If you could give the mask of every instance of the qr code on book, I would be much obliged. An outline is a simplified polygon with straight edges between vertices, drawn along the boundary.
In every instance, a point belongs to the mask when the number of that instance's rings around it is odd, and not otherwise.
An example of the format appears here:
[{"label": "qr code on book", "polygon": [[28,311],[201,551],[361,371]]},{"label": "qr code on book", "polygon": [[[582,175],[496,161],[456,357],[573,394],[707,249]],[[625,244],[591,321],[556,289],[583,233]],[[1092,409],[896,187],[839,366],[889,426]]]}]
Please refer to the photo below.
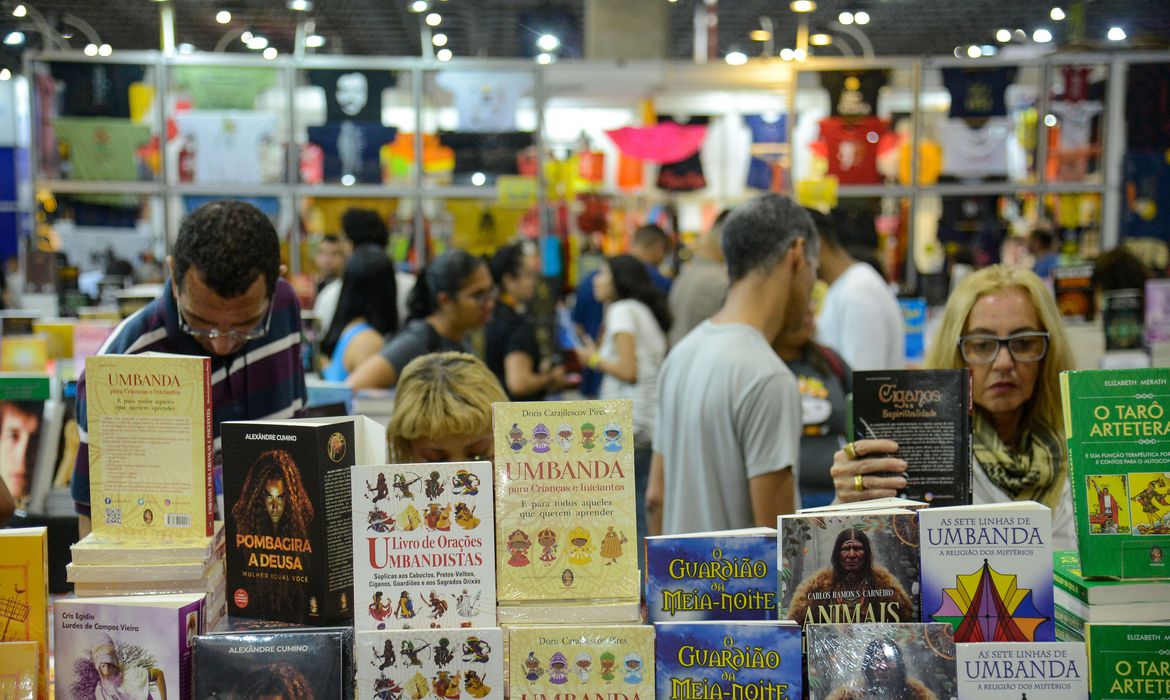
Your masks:
[{"label": "qr code on book", "polygon": [[168,527],[187,528],[191,527],[192,521],[191,515],[187,514],[177,514],[167,513],[165,516],[165,525]]},{"label": "qr code on book", "polygon": [[105,510],[105,525],[115,525],[119,526],[122,525],[122,511],[120,507],[107,507]]}]

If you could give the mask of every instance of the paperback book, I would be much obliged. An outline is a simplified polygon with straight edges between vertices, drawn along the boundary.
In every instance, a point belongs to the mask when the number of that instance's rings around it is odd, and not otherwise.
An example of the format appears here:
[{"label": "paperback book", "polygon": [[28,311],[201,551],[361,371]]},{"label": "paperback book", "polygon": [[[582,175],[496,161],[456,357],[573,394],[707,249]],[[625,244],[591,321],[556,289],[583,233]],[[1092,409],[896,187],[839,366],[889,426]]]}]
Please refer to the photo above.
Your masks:
[{"label": "paperback book", "polygon": [[7,700],[38,700],[38,677],[40,673],[40,651],[36,642],[0,642],[0,698]]},{"label": "paperback book", "polygon": [[1088,605],[1158,602],[1170,603],[1170,581],[1124,581],[1108,579],[1086,579],[1080,567],[1080,558],[1076,551],[1065,550],[1054,552],[1054,582],[1056,587]]},{"label": "paperback book", "polygon": [[955,642],[1046,642],[1055,640],[1053,600],[1051,513],[1047,506],[1029,501],[928,509],[919,512],[921,544],[922,620],[949,624],[953,628]]},{"label": "paperback book", "polygon": [[353,576],[350,469],[356,463],[382,463],[386,456],[383,428],[364,416],[346,418],[226,422],[222,426],[228,599],[230,615],[318,625],[347,623],[353,619]]},{"label": "paperback book", "polygon": [[899,445],[897,456],[907,462],[907,486],[897,495],[910,499],[924,501],[932,507],[968,504],[971,500],[972,458],[971,425],[973,407],[968,369],[949,370],[859,371],[854,373],[851,428],[854,439],[891,439]]},{"label": "paperback book", "polygon": [[1170,624],[1090,624],[1086,625],[1084,637],[1089,659],[1090,696],[1096,700],[1163,700],[1170,696],[1170,669],[1165,655],[1170,646]]},{"label": "paperback book", "polygon": [[955,646],[949,625],[937,623],[881,623],[877,624],[817,624],[808,626],[806,634],[808,674],[807,697],[811,700],[833,700],[893,698],[953,698],[956,694]]},{"label": "paperback book", "polygon": [[1121,289],[1103,291],[1102,325],[1104,329],[1106,350],[1135,350],[1144,347],[1144,334],[1143,290],[1139,289]]},{"label": "paperback book", "polygon": [[646,625],[564,625],[560,626],[513,627],[508,629],[510,696],[513,700],[547,700],[572,694],[580,698],[607,698],[611,700],[649,700],[655,697],[655,658],[654,627]]},{"label": "paperback book", "polygon": [[753,528],[740,530],[647,537],[645,541],[646,589],[647,611],[650,622],[721,620],[773,620],[777,619],[776,564],[776,530],[771,528]]},{"label": "paperback book", "polygon": [[504,645],[503,632],[499,627],[480,628],[388,630],[358,632],[355,656],[357,671],[357,700],[386,700],[390,698],[433,698],[438,699],[468,697],[478,700],[501,700],[505,699]]},{"label": "paperback book", "polygon": [[482,461],[438,464],[362,465],[352,468],[352,550],[356,603],[354,626],[359,631],[393,628],[446,627],[491,627],[495,625],[496,574],[491,462]]},{"label": "paperback book", "polygon": [[1024,645],[1009,643],[956,643],[956,662],[958,686],[958,700],[1019,700],[1022,696],[1032,700],[1069,700],[1073,698],[1087,698],[1089,670],[1084,643],[1040,642]]},{"label": "paperback book", "polygon": [[168,543],[166,547],[159,547],[156,543],[148,541],[125,541],[104,539],[95,533],[91,533],[70,547],[72,563],[81,566],[116,566],[161,565],[197,561],[202,562],[222,557],[225,549],[225,534],[223,520],[214,522],[214,530],[212,536]]},{"label": "paperback book", "polygon": [[1151,279],[1146,281],[1144,301],[1144,317],[1145,341],[1152,347],[1170,343],[1170,279]]},{"label": "paperback book", "polygon": [[0,455],[0,478],[4,481],[18,508],[38,512],[42,510],[44,497],[54,477],[56,441],[50,438],[52,429],[48,424],[46,407],[51,398],[51,377],[46,374],[18,374],[0,372],[0,433],[4,440],[4,448]]},{"label": "paperback book", "polygon": [[707,621],[703,622],[664,622],[655,624],[656,674],[657,697],[672,700],[690,700],[694,698],[763,698],[798,700],[803,697],[802,639],[800,626],[791,622],[737,621]]},{"label": "paperback book", "polygon": [[1056,266],[1052,271],[1054,295],[1061,315],[1068,319],[1078,321],[1092,321],[1095,314],[1095,298],[1092,283],[1094,264],[1090,263]]},{"label": "paperback book", "polygon": [[48,604],[48,533],[45,527],[0,529],[0,588],[0,642],[32,642],[37,645],[39,662],[37,681],[39,698],[47,698],[49,618]]},{"label": "paperback book", "polygon": [[915,591],[919,567],[918,522],[914,513],[904,509],[781,516],[778,520],[779,538],[777,553],[781,618],[795,621],[801,625],[817,623],[882,623],[917,622],[919,618],[918,596]]},{"label": "paperback book", "polygon": [[96,355],[87,361],[86,383],[93,532],[103,537],[138,540],[153,539],[196,539],[214,534],[214,501],[210,358],[147,353],[136,355]]},{"label": "paperback book", "polygon": [[247,700],[255,698],[292,698],[311,700],[353,697],[352,630],[341,628],[313,628],[308,629],[269,631],[258,633],[232,633],[201,635],[194,639],[194,699],[199,700],[221,698],[228,700]]},{"label": "paperback book", "polygon": [[637,620],[640,595],[637,555],[634,482],[632,404],[629,400],[605,401],[503,403],[494,404],[497,574],[498,616],[501,622],[628,622]]},{"label": "paperback book", "polygon": [[191,650],[194,639],[203,629],[202,616],[205,596],[197,594],[166,596],[123,596],[103,598],[63,599],[55,602],[55,681],[57,696],[74,698],[149,697],[187,700],[191,699]]},{"label": "paperback book", "polygon": [[1083,574],[1088,577],[1170,578],[1165,558],[1170,551],[1170,471],[1166,456],[1170,448],[1170,423],[1164,415],[1164,406],[1170,406],[1170,368],[1147,369],[1066,371],[1061,374],[1061,388],[1079,553]]}]

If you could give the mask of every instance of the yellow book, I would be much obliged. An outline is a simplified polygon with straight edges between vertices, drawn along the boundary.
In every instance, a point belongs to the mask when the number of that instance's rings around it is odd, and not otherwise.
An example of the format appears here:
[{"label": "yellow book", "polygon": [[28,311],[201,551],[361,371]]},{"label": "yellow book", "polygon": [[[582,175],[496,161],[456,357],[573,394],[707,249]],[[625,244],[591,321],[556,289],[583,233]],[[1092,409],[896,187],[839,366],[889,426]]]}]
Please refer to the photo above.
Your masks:
[{"label": "yellow book", "polygon": [[494,405],[498,619],[502,622],[628,622],[638,620],[639,588],[633,448],[632,403],[624,401],[500,403]]},{"label": "yellow book", "polygon": [[36,642],[0,642],[0,698],[7,700],[35,700],[38,695],[38,676],[40,665],[40,653]]},{"label": "yellow book", "polygon": [[614,700],[652,700],[655,696],[655,627],[648,625],[562,625],[558,626],[518,626],[508,628],[509,672],[510,697],[514,700],[543,700],[551,698],[610,698]]},{"label": "yellow book", "polygon": [[[0,642],[34,642],[37,648],[39,660],[36,666],[37,698],[47,699],[48,618],[47,529],[43,526],[34,528],[0,529],[0,634]],[[0,653],[0,670],[2,677],[7,667],[3,664],[9,652],[6,646]],[[0,697],[10,697],[0,692]]]},{"label": "yellow book", "polygon": [[48,342],[44,336],[36,335],[26,336],[6,336],[0,339],[0,371],[35,372],[44,371],[48,363]]},{"label": "yellow book", "polygon": [[46,338],[48,356],[53,359],[71,359],[73,355],[73,345],[74,331],[77,321],[72,319],[46,319],[34,321],[33,326],[33,334],[42,335]]},{"label": "yellow book", "polygon": [[94,355],[85,364],[93,532],[102,538],[143,539],[197,539],[211,536],[214,531],[213,446],[212,442],[210,358],[152,353],[136,355]]}]

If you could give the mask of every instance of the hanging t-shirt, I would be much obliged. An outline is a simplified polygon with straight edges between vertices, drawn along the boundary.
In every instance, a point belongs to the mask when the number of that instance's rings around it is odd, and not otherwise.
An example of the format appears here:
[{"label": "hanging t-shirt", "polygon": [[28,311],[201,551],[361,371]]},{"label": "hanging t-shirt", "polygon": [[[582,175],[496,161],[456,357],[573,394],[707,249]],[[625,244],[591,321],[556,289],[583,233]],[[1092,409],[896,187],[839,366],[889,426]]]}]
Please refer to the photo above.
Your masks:
[{"label": "hanging t-shirt", "polygon": [[1017,68],[942,68],[943,82],[951,96],[950,117],[991,117],[1007,115],[1005,96],[1006,88],[1013,83]]},{"label": "hanging t-shirt", "polygon": [[854,120],[835,117],[820,119],[820,144],[814,144],[813,148],[827,158],[829,174],[836,176],[841,184],[875,184],[880,182],[877,166],[878,143],[890,128],[887,121],[874,117],[870,117]]},{"label": "hanging t-shirt", "polygon": [[751,133],[752,143],[750,149],[751,157],[748,171],[747,186],[768,191],[771,187],[774,173],[777,165],[787,153],[787,122],[786,115],[780,115],[773,120],[760,115],[744,115],[744,121]]},{"label": "hanging t-shirt", "polygon": [[1131,151],[1150,151],[1170,149],[1170,63],[1134,65],[1127,72],[1126,103],[1126,120],[1127,148]]},{"label": "hanging t-shirt", "polygon": [[436,77],[436,85],[453,95],[458,117],[458,127],[459,131],[484,132],[506,132],[516,130],[516,105],[519,98],[532,89],[532,75],[527,73],[442,71]]},{"label": "hanging t-shirt", "polygon": [[1124,191],[1125,205],[1122,212],[1121,235],[1131,237],[1153,237],[1165,241],[1170,239],[1170,167],[1164,151],[1139,153],[1126,153],[1124,160]]},{"label": "hanging t-shirt", "polygon": [[397,83],[397,74],[391,71],[327,70],[309,70],[306,75],[310,84],[324,89],[327,119],[329,123],[347,120],[362,122],[381,123],[382,95],[384,90],[394,87]]},{"label": "hanging t-shirt", "polygon": [[175,116],[174,121],[180,132],[189,142],[188,146],[194,153],[194,182],[208,184],[260,184],[263,180],[261,165],[261,151],[265,139],[270,138],[278,123],[275,115],[249,112],[229,111],[200,111],[182,113]]},{"label": "hanging t-shirt", "polygon": [[229,109],[248,110],[253,109],[258,96],[276,83],[277,69],[216,66],[176,66],[174,70],[175,85],[189,92],[194,109],[225,110]]},{"label": "hanging t-shirt", "polygon": [[[693,191],[705,188],[706,184],[699,150],[692,155],[674,163],[665,163],[660,166],[659,173],[656,184],[661,189],[668,191]],[[707,125],[711,118],[704,116],[696,116],[684,121],[663,117],[658,118],[660,123],[671,121],[682,124],[697,125]]]},{"label": "hanging t-shirt", "polygon": [[857,70],[853,71],[828,71],[820,73],[821,85],[830,93],[830,116],[844,116],[853,117],[872,116],[877,114],[877,102],[879,90],[888,82],[887,70]]},{"label": "hanging t-shirt", "polygon": [[1092,69],[1087,67],[1067,66],[1060,69],[1063,83],[1063,91],[1060,96],[1062,101],[1075,102],[1088,99],[1089,85],[1088,79]]},{"label": "hanging t-shirt", "polygon": [[964,119],[948,119],[939,126],[937,134],[943,153],[942,174],[966,179],[1008,175],[1008,148],[1014,134],[1011,121],[1006,118],[989,119],[980,129],[972,128]]},{"label": "hanging t-shirt", "polygon": [[135,181],[139,179],[138,164],[135,152],[151,139],[150,126],[131,123],[128,119],[79,118],[59,118],[53,124],[58,139],[67,149],[71,180]]},{"label": "hanging t-shirt", "polygon": [[520,151],[533,145],[533,134],[529,132],[516,132],[484,133],[439,131],[440,143],[454,152],[454,173],[462,175],[478,172],[486,174],[519,174],[517,158]]},{"label": "hanging t-shirt", "polygon": [[382,183],[382,170],[380,160],[380,150],[383,145],[395,141],[397,130],[393,127],[386,127],[378,123],[344,122],[308,127],[308,140],[322,149],[324,160],[324,176],[327,181],[337,182],[346,175],[353,176],[357,183]]},{"label": "hanging t-shirt", "polygon": [[144,79],[146,69],[140,65],[55,62],[50,64],[51,75],[62,84],[59,115],[69,117],[104,117],[126,119],[131,117],[130,96],[130,85]]},{"label": "hanging t-shirt", "polygon": [[1048,109],[1059,118],[1060,130],[1060,149],[1067,149],[1085,148],[1092,143],[1092,123],[1094,118],[1102,112],[1103,107],[1100,101],[1082,101],[1076,102],[1061,101],[1051,103]]}]

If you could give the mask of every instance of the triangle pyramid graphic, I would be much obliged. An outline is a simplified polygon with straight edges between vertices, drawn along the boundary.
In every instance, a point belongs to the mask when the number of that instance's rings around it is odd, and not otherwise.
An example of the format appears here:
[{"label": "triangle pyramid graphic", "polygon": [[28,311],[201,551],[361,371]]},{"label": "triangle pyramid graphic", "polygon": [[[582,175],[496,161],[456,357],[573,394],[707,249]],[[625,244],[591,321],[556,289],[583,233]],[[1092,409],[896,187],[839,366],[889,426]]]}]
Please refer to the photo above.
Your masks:
[{"label": "triangle pyramid graphic", "polygon": [[944,597],[938,609],[931,616],[934,621],[950,623],[955,630],[954,637],[956,642],[990,642],[1033,641],[1036,630],[1047,618],[1039,614],[1033,602],[1031,589],[1018,588],[1016,575],[996,572],[985,558],[982,566],[974,572],[957,576],[955,588],[944,588]]}]

